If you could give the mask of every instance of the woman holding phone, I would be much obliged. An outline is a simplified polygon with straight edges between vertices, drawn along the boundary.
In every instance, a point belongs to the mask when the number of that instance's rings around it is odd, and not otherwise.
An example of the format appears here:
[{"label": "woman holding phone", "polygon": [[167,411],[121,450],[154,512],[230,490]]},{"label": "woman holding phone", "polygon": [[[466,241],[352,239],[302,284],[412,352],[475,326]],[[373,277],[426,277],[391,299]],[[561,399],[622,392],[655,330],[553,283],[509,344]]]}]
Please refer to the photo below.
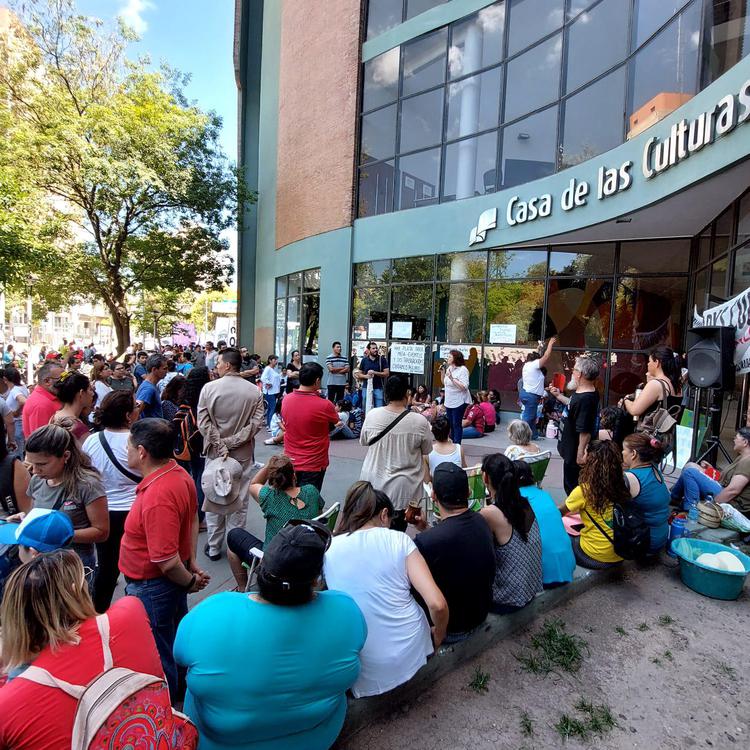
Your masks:
[{"label": "woman holding phone", "polygon": [[453,443],[457,445],[461,444],[463,434],[462,421],[465,409],[467,403],[471,403],[471,396],[469,386],[469,373],[465,363],[463,354],[458,349],[451,349],[448,354],[446,361],[441,368],[441,378],[445,391],[445,399],[444,403],[451,428],[451,436]]}]

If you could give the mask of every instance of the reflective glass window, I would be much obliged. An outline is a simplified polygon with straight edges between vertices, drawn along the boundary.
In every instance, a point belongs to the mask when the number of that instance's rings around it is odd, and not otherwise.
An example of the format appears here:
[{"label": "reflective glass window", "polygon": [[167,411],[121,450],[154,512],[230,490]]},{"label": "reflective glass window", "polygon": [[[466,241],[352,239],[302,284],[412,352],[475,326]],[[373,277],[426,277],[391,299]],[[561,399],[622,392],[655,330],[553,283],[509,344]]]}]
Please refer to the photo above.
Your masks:
[{"label": "reflective glass window", "polygon": [[[320,294],[310,294],[302,297],[304,320],[302,331],[302,352],[306,355],[314,355],[318,353],[318,343]],[[287,354],[292,354],[290,350]]]},{"label": "reflective glass window", "polygon": [[504,119],[508,122],[559,97],[559,89],[562,45],[562,35],[558,34],[536,46],[508,63]]},{"label": "reflective glass window", "polygon": [[379,286],[370,288],[359,288],[354,290],[352,308],[352,334],[353,338],[364,339],[370,338],[369,327],[370,322],[385,323],[388,317],[389,301],[389,286]]},{"label": "reflective glass window", "polygon": [[393,262],[392,281],[397,282],[433,281],[434,276],[434,268],[435,258],[432,256],[415,256],[415,257],[395,259]]},{"label": "reflective glass window", "polygon": [[615,318],[612,347],[617,348],[647,350],[659,345],[666,345],[676,349],[680,347],[684,330],[685,316],[685,302],[687,295],[688,277],[676,278],[621,277],[618,283],[615,310]]},{"label": "reflective glass window", "polygon": [[716,257],[727,251],[732,244],[734,215],[734,206],[730,205],[722,214],[718,216],[715,222],[713,250],[712,257]]},{"label": "reflective glass window", "polygon": [[359,170],[358,216],[365,217],[391,212],[394,204],[395,170],[394,160],[384,162],[367,164]]},{"label": "reflective glass window", "polygon": [[553,247],[550,256],[550,275],[609,275],[613,274],[615,244],[604,243],[602,244],[585,244],[578,247],[573,246]]},{"label": "reflective glass window", "polygon": [[519,345],[534,344],[542,338],[543,327],[544,281],[510,280],[506,281],[493,281],[488,284],[487,295],[487,329],[485,333],[485,340],[493,344],[492,325],[495,324],[515,326],[515,343]]},{"label": "reflective glass window", "polygon": [[640,384],[645,383],[646,379],[648,359],[648,353],[628,352],[613,352],[610,357],[610,361],[608,369],[609,377],[609,405],[615,404],[622,398],[633,393]]},{"label": "reflective glass window", "polygon": [[399,209],[407,209],[437,203],[440,174],[440,148],[427,150],[399,158],[399,190],[398,205]]},{"label": "reflective glass window", "polygon": [[301,272],[296,272],[298,273],[291,274],[287,277],[288,281],[288,295],[295,295],[300,293],[302,288],[302,276]]},{"label": "reflective glass window", "polygon": [[665,240],[628,242],[621,244],[619,265],[620,273],[632,274],[637,273],[676,273],[688,271],[690,258],[690,240],[670,239]]},{"label": "reflective glass window", "polygon": [[432,336],[432,305],[433,285],[429,284],[415,284],[403,286],[393,286],[392,292],[391,331],[389,335],[393,336],[393,328],[396,323],[411,323],[411,335],[398,337],[413,340],[429,340]]},{"label": "reflective glass window", "polygon": [[398,25],[402,22],[403,7],[403,0],[372,0],[368,3],[367,24],[367,39],[370,39]]},{"label": "reflective glass window", "polygon": [[549,282],[545,336],[557,335],[559,345],[563,347],[592,348],[600,348],[606,346],[608,336],[613,288],[612,281],[580,278],[563,279],[553,278]]},{"label": "reflective glass window", "polygon": [[629,64],[629,98],[630,132],[638,132],[655,121],[664,117],[694,95],[697,89],[697,81],[700,30],[700,4],[694,3],[675,19],[656,37],[640,50]]},{"label": "reflective glass window", "polygon": [[507,278],[544,277],[547,270],[547,249],[522,249],[520,250],[500,250],[490,252],[489,261],[489,277],[494,279]]},{"label": "reflective glass window", "polygon": [[276,279],[276,297],[282,297],[286,296],[287,292],[287,277],[285,276]]},{"label": "reflective glass window", "polygon": [[518,393],[517,384],[522,375],[522,368],[529,354],[537,349],[537,342],[533,341],[533,346],[527,347],[511,345],[484,346],[484,369],[485,379],[482,386],[487,390],[495,390],[499,392],[503,409],[517,411]]},{"label": "reflective glass window", "polygon": [[746,246],[737,250],[734,262],[734,273],[732,289],[732,297],[750,288],[750,246]]},{"label": "reflective glass window", "polygon": [[407,43],[403,47],[403,95],[407,96],[443,83],[445,78],[446,53],[447,45],[447,27]]},{"label": "reflective glass window", "polygon": [[359,286],[378,283],[388,280],[391,264],[389,260],[383,260],[354,264],[353,270],[354,284]]},{"label": "reflective glass window", "polygon": [[561,168],[573,166],[617,146],[623,142],[623,116],[625,96],[625,67],[623,66],[597,82],[589,86],[566,100],[563,106],[561,157]]},{"label": "reflective glass window", "polygon": [[449,140],[497,127],[499,119],[499,109],[502,75],[502,68],[498,67],[481,74],[463,79],[447,86],[448,105],[446,137]]},{"label": "reflective glass window", "polygon": [[448,0],[407,0],[406,5],[406,18],[407,20],[428,10],[439,5],[444,4]]},{"label": "reflective glass window", "polygon": [[276,299],[275,328],[274,350],[280,357],[285,358],[285,353],[284,349],[285,345],[286,323],[286,299]]},{"label": "reflective glass window", "polygon": [[438,89],[402,101],[401,107],[400,140],[399,151],[402,153],[441,143],[442,137],[443,89]]},{"label": "reflective glass window", "polygon": [[446,201],[473,197],[494,191],[496,187],[497,130],[474,138],[464,139],[446,146],[445,155],[445,172],[442,199]]},{"label": "reflective glass window", "polygon": [[464,343],[477,343],[482,341],[482,324],[484,313],[484,298],[485,288],[483,283],[474,284],[459,283],[455,284],[438,284],[436,288],[435,310],[436,324],[436,340],[457,344]]},{"label": "reflective glass window", "polygon": [[510,0],[509,7],[510,24],[509,43],[509,54],[511,55],[562,26],[564,19],[564,12],[565,0]]},{"label": "reflective glass window", "polygon": [[309,292],[320,291],[320,268],[312,269],[304,272],[304,291]]},{"label": "reflective glass window", "polygon": [[689,1],[687,0],[635,0],[633,20],[633,40],[634,48],[640,46]]},{"label": "reflective glass window", "polygon": [[698,312],[703,312],[706,307],[705,300],[708,282],[709,269],[705,269],[696,274],[694,287],[693,300],[693,305],[698,308]]},{"label": "reflective glass window", "polygon": [[396,152],[396,105],[394,104],[364,115],[362,119],[362,124],[360,158],[360,162],[377,161],[392,157]]},{"label": "reflective glass window", "polygon": [[502,54],[505,13],[505,3],[496,3],[457,23],[453,27],[448,57],[449,78],[458,78],[480,69],[489,67],[502,60]]},{"label": "reflective glass window", "polygon": [[710,227],[703,233],[702,233],[699,239],[699,252],[698,267],[702,267],[704,265],[710,260],[711,244],[711,230]]},{"label": "reflective glass window", "polygon": [[738,214],[737,239],[737,244],[740,244],[750,239],[750,193],[746,193],[740,201],[739,205]]},{"label": "reflective glass window", "polygon": [[706,3],[705,32],[708,38],[708,46],[706,65],[706,84],[713,81],[750,53],[750,6],[746,0],[735,2],[728,0],[714,0]]},{"label": "reflective glass window", "polygon": [[439,255],[437,259],[437,278],[441,280],[457,281],[466,280],[485,280],[487,264],[487,253],[483,251],[474,251],[470,252],[461,252]]},{"label": "reflective glass window", "polygon": [[580,15],[570,27],[568,40],[566,91],[572,91],[625,59],[628,53],[628,36],[630,5],[622,0],[604,0],[602,2]]},{"label": "reflective glass window", "polygon": [[553,106],[505,128],[504,131],[502,149],[501,184],[506,187],[520,184],[552,174],[555,170],[557,155],[557,120],[558,106]]},{"label": "reflective glass window", "polygon": [[726,256],[716,261],[712,264],[711,279],[710,296],[712,300],[717,302],[726,300],[726,290],[725,292],[728,266],[728,260]]},{"label": "reflective glass window", "polygon": [[296,296],[288,298],[287,305],[287,310],[286,351],[283,359],[295,349],[300,348],[301,316],[300,297]]},{"label": "reflective glass window", "polygon": [[363,99],[362,106],[364,112],[395,101],[398,94],[399,66],[400,62],[400,47],[395,47],[368,61],[364,64]]},{"label": "reflective glass window", "polygon": [[596,3],[596,0],[569,0],[569,4],[568,11],[566,16],[567,20],[571,20],[580,13]]}]

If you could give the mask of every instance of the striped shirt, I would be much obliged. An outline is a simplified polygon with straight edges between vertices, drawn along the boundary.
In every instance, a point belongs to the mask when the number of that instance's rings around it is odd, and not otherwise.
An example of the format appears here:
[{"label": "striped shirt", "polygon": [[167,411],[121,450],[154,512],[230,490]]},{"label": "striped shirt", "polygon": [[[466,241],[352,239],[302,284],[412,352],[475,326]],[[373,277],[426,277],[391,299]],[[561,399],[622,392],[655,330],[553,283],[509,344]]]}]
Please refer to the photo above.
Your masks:
[{"label": "striped shirt", "polygon": [[[349,363],[346,357],[340,355],[330,354],[325,361],[327,371],[329,366],[336,368],[348,367]],[[345,385],[348,380],[348,374],[334,373],[328,371],[328,376],[327,385]]]}]

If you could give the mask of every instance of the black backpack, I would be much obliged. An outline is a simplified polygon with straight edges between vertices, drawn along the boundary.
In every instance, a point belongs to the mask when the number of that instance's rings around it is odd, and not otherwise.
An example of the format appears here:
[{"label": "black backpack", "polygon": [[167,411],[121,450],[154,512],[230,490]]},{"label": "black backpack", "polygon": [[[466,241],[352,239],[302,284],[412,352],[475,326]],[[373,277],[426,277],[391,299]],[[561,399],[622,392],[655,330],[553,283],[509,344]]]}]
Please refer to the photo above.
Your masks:
[{"label": "black backpack", "polygon": [[589,512],[584,507],[584,511],[597,528],[613,545],[615,553],[624,559],[631,560],[641,559],[648,555],[650,550],[650,530],[640,509],[632,502],[626,503],[614,503],[613,508],[612,536],[600,526]]}]

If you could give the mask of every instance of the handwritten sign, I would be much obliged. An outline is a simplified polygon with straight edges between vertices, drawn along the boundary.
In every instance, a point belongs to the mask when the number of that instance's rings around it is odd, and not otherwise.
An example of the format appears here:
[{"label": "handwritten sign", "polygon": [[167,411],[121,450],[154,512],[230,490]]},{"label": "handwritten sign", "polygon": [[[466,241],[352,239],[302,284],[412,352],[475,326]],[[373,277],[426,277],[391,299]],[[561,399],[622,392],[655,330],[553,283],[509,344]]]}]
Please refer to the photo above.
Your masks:
[{"label": "handwritten sign", "polygon": [[370,322],[368,329],[368,333],[369,339],[374,340],[381,340],[386,338],[386,322]]},{"label": "handwritten sign", "polygon": [[440,359],[446,360],[451,350],[457,350],[461,352],[465,359],[469,359],[472,348],[476,349],[478,347],[473,347],[469,345],[464,345],[446,344],[440,346]]},{"label": "handwritten sign", "polygon": [[390,354],[390,371],[395,372],[422,375],[425,371],[425,345],[393,343],[391,347]]},{"label": "handwritten sign", "polygon": [[490,324],[490,344],[516,344],[517,328],[515,324]]},{"label": "handwritten sign", "polygon": [[412,321],[393,321],[392,326],[392,338],[397,339],[412,339]]}]

